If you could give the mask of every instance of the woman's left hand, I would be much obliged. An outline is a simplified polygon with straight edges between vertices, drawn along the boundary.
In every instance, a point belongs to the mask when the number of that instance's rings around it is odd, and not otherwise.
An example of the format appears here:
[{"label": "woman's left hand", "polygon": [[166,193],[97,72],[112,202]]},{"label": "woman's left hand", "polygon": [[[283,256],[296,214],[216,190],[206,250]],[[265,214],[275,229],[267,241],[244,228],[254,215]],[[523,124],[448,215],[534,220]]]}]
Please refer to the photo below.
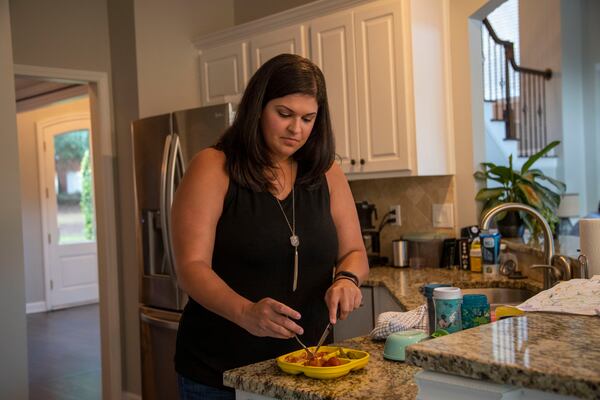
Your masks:
[{"label": "woman's left hand", "polygon": [[337,316],[339,310],[339,320],[345,320],[351,312],[360,307],[362,300],[362,292],[354,283],[347,279],[339,279],[330,286],[325,295],[325,299],[329,312],[329,319],[332,324],[337,323]]}]

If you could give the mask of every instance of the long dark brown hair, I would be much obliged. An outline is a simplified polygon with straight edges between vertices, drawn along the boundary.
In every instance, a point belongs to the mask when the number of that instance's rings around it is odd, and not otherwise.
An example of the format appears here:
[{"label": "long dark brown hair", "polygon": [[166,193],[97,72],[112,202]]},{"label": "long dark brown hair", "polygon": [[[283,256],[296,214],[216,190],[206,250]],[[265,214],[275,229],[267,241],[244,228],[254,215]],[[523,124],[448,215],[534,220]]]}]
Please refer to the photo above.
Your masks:
[{"label": "long dark brown hair", "polygon": [[274,168],[260,125],[260,117],[265,106],[270,100],[292,94],[306,94],[314,97],[318,105],[318,111],[312,131],[307,141],[293,156],[298,164],[296,183],[311,186],[316,185],[322,176],[332,165],[335,155],[334,138],[331,125],[324,77],[320,69],[308,59],[293,54],[281,54],[269,60],[259,68],[250,80],[239,105],[236,117],[232,125],[226,130],[215,147],[226,154],[226,166],[229,177],[241,185],[256,191],[272,190],[273,186],[265,172]]}]

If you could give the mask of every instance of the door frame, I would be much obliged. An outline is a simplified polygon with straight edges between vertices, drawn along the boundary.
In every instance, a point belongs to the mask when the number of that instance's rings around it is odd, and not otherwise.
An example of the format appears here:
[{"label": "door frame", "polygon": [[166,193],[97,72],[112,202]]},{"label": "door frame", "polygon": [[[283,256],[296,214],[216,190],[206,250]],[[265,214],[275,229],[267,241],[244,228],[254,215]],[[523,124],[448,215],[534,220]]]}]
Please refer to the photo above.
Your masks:
[{"label": "door frame", "polygon": [[71,83],[88,84],[89,88],[91,126],[94,133],[92,137],[92,146],[94,178],[95,208],[97,243],[100,322],[102,382],[102,396],[103,400],[118,399],[122,398],[121,335],[120,319],[119,266],[117,248],[115,184],[114,177],[115,154],[113,134],[114,130],[112,118],[109,81],[107,72],[44,67],[18,64],[14,64],[14,74],[40,79]]},{"label": "door frame", "polygon": [[[44,286],[45,290],[45,310],[54,310],[51,294],[52,289],[50,282],[52,278],[52,260],[47,236],[51,233],[49,223],[51,217],[56,217],[50,215],[48,200],[45,194],[46,190],[52,183],[47,181],[47,155],[45,147],[45,137],[47,128],[64,123],[80,123],[89,127],[89,137],[90,153],[92,161],[92,179],[96,178],[93,168],[94,157],[93,154],[91,122],[91,112],[79,112],[75,113],[70,113],[55,117],[46,118],[37,122],[36,123],[37,154],[38,158],[39,190],[42,220],[42,229],[43,237],[42,241],[43,253]],[[88,302],[67,305],[67,307],[89,304]],[[58,247],[58,238],[52,237],[53,244]],[[93,202],[95,211],[95,192]],[[97,250],[96,252],[96,259],[98,259]]]}]

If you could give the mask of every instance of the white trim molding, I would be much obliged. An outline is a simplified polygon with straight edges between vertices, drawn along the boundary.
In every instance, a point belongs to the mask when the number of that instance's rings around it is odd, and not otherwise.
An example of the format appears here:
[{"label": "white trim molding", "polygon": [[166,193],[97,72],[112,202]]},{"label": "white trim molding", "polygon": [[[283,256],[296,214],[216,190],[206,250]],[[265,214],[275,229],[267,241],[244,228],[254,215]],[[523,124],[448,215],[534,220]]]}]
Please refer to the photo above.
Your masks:
[{"label": "white trim molding", "polygon": [[47,311],[46,302],[44,301],[40,301],[36,302],[32,302],[26,303],[26,314],[31,314],[35,313],[46,312]]},{"label": "white trim molding", "polygon": [[120,275],[117,250],[116,213],[117,205],[115,199],[115,169],[114,132],[111,108],[111,93],[107,72],[67,69],[14,64],[14,74],[68,83],[76,83],[89,85],[92,132],[92,145],[97,236],[99,284],[102,375],[102,395],[104,400],[120,399],[122,395],[122,365],[119,279]]},{"label": "white trim molding", "polygon": [[226,44],[238,39],[244,39],[252,35],[263,33],[290,26],[295,24],[304,22],[315,17],[346,9],[364,3],[377,0],[321,0],[302,5],[289,10],[287,10],[229,28],[195,38],[192,41],[193,45],[200,51],[208,45],[208,47],[218,46],[220,44]]}]

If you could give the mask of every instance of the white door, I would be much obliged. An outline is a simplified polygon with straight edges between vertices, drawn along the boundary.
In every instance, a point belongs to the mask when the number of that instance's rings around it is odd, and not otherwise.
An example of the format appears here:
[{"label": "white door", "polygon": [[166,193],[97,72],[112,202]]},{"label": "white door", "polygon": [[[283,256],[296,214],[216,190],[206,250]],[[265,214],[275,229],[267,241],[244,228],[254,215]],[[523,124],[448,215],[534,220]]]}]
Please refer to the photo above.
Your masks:
[{"label": "white door", "polygon": [[78,114],[42,121],[37,124],[40,173],[40,186],[42,197],[47,309],[61,308],[98,301],[98,276],[92,166],[90,143],[91,128],[89,114]]}]

